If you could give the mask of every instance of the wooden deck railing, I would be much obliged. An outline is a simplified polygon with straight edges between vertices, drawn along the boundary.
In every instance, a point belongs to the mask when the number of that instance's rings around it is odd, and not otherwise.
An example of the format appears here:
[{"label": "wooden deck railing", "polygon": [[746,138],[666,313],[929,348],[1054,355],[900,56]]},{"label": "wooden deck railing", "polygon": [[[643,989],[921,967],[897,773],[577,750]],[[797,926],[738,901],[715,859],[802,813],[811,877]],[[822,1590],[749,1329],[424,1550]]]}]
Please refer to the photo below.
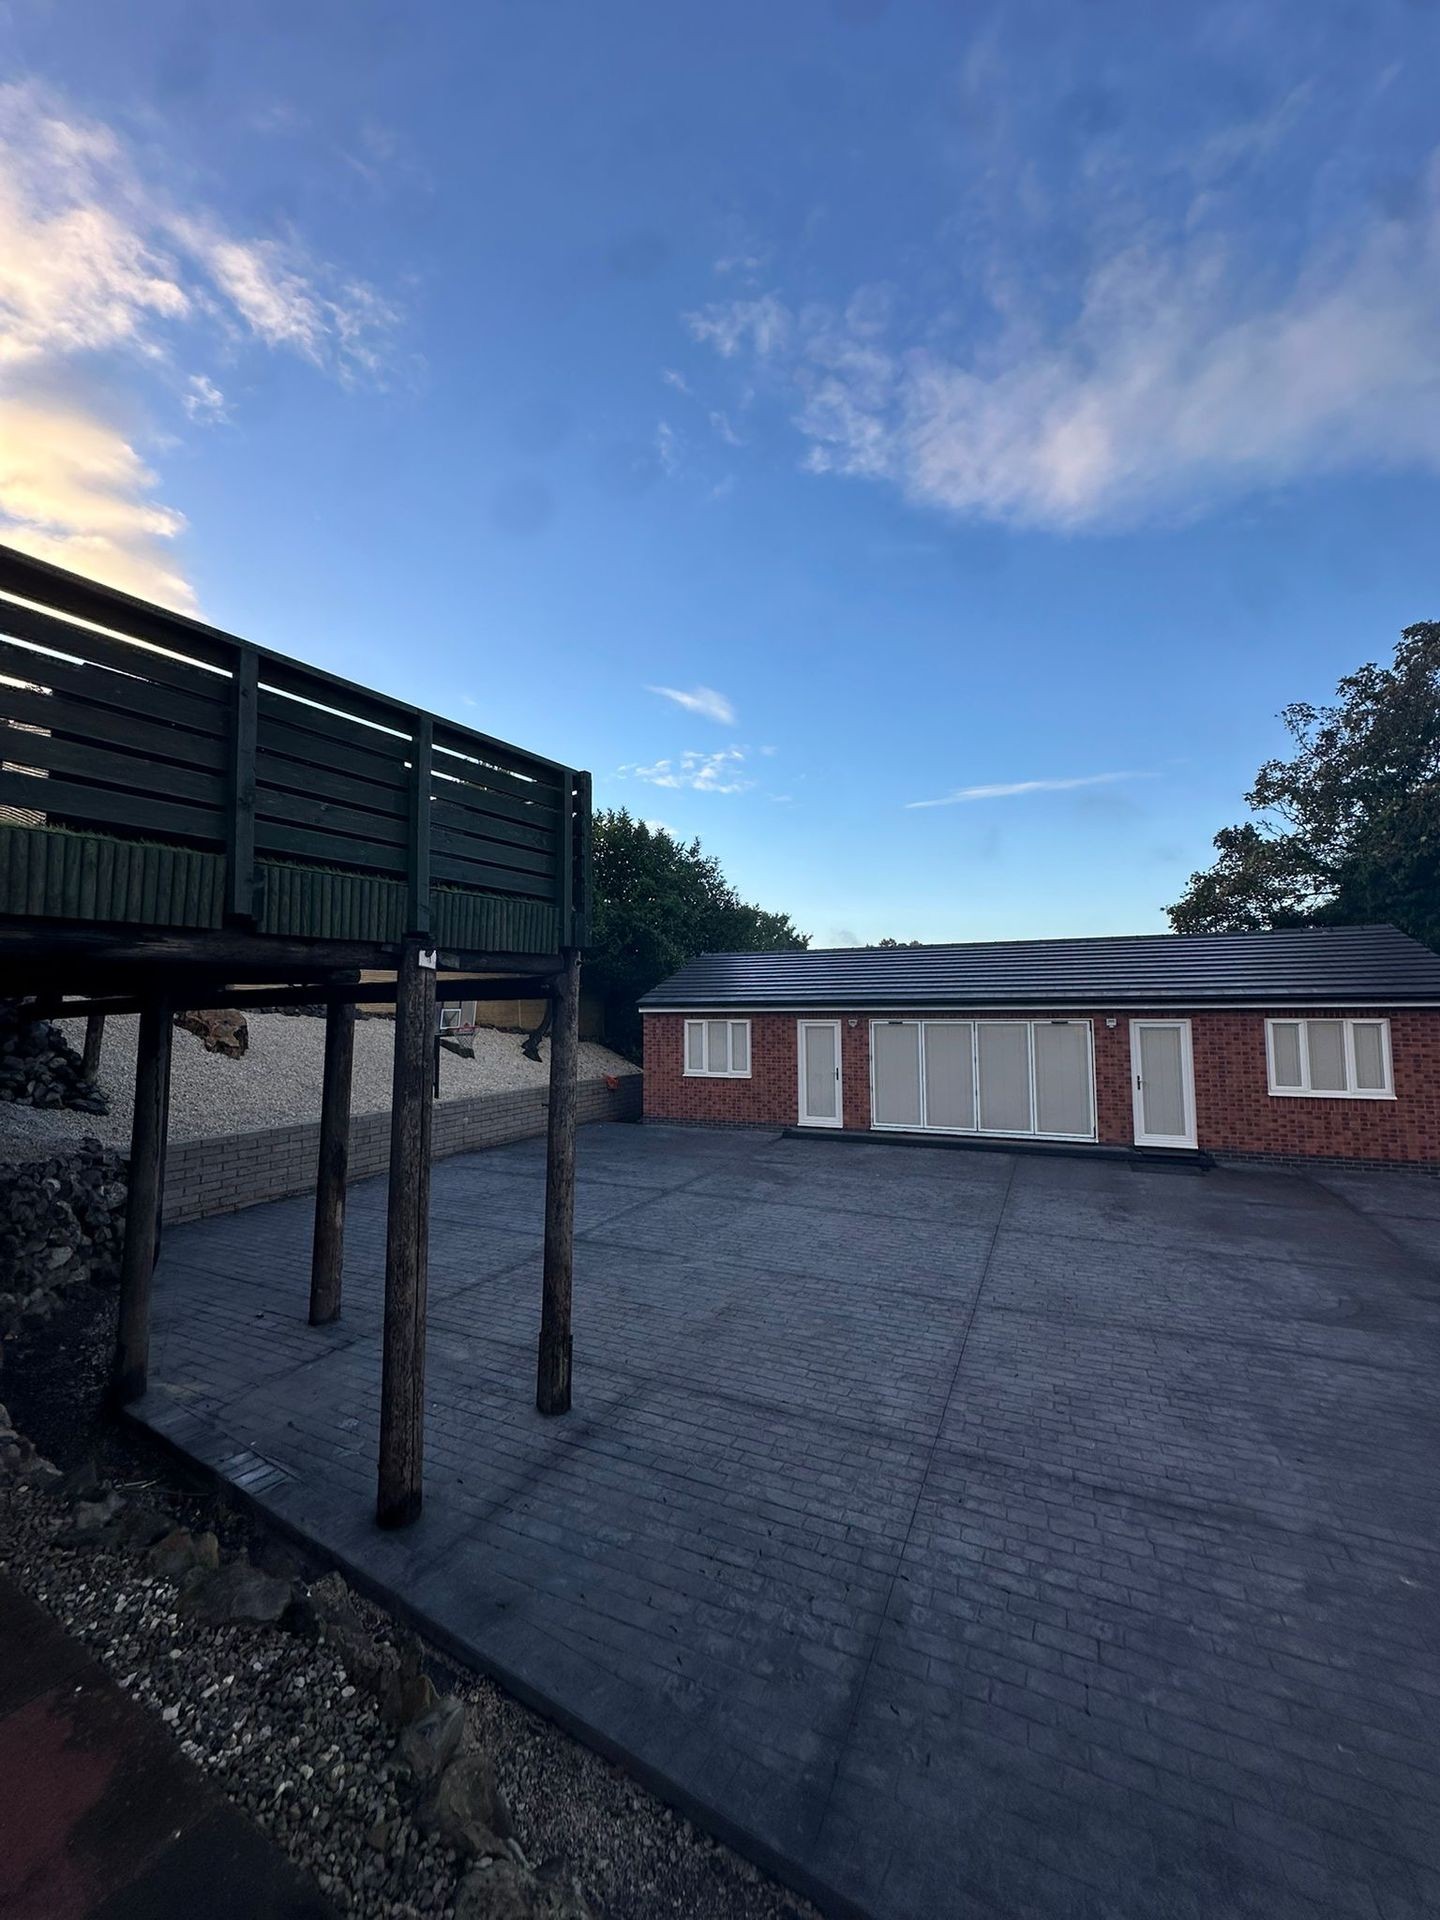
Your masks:
[{"label": "wooden deck railing", "polygon": [[385,928],[430,934],[440,894],[492,897],[549,911],[517,917],[514,924],[546,929],[545,946],[583,945],[588,901],[589,776],[0,547],[0,719],[15,730],[0,729],[0,815],[119,839],[201,850],[224,858],[222,916],[232,924],[264,921],[267,886],[278,896],[295,885],[290,869],[383,881]]}]

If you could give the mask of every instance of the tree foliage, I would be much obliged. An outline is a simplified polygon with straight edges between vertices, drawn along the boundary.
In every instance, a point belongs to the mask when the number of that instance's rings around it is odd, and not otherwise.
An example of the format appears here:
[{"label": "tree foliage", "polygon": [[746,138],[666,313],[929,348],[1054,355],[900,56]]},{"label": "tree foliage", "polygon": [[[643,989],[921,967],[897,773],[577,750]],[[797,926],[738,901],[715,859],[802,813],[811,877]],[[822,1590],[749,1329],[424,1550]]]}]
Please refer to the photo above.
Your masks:
[{"label": "tree foliage", "polygon": [[1294,925],[1389,922],[1440,950],[1440,623],[1428,622],[1405,628],[1390,666],[1368,664],[1340,681],[1334,705],[1291,704],[1280,715],[1297,748],[1291,758],[1263,764],[1245,800],[1257,819],[1221,830],[1214,842],[1219,857],[1210,869],[1193,874],[1183,895],[1167,912],[1179,932],[1245,930]]},{"label": "tree foliage", "polygon": [[704,854],[697,838],[687,845],[633,817],[624,809],[597,812],[594,821],[595,914],[585,964],[585,981],[604,995],[608,1041],[637,1054],[641,1027],[635,1004],[640,995],[703,952],[792,950],[807,947],[810,937],[797,931],[788,916],[745,903],[725,877],[716,858]]}]

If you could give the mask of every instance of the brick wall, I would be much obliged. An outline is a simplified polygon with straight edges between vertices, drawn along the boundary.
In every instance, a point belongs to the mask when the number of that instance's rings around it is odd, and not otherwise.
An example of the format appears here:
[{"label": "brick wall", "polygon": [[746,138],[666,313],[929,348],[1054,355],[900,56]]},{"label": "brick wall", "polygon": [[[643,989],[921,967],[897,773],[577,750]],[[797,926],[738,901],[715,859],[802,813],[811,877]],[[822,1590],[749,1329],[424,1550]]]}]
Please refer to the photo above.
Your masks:
[{"label": "brick wall", "polygon": [[[1395,1100],[1275,1097],[1268,1094],[1263,1015],[1210,1013],[1196,1018],[1191,1032],[1196,1057],[1198,1144],[1216,1153],[1285,1159],[1321,1157],[1347,1161],[1403,1163],[1440,1167],[1440,1010],[1370,1010],[1390,1020]],[[1364,1009],[1334,1009],[1330,1017],[1364,1017]],[[1325,1010],[1307,1010],[1308,1017],[1326,1017]]]},{"label": "brick wall", "polygon": [[[798,1115],[797,1017],[787,1014],[751,1015],[751,1073],[748,1080],[684,1076],[684,1016],[646,1014],[644,1018],[644,1110],[647,1118],[677,1120],[696,1125],[724,1127],[782,1127],[795,1125]],[[815,1014],[814,1019],[841,1017],[843,1114],[846,1127],[869,1128],[868,1021],[849,1029],[845,1016]]]},{"label": "brick wall", "polygon": [[[164,1219],[178,1222],[234,1210],[261,1201],[312,1190],[315,1185],[319,1122],[207,1139],[173,1142],[167,1152]],[[500,1092],[470,1100],[436,1102],[432,1114],[432,1158],[437,1158],[541,1134],[547,1125],[547,1089],[542,1086]],[[641,1106],[640,1075],[622,1074],[613,1090],[604,1079],[580,1081],[577,1096],[578,1121],[639,1119]],[[383,1173],[389,1165],[390,1116],[388,1111],[354,1115],[351,1132],[350,1179]]]},{"label": "brick wall", "polygon": [[[1292,1163],[1325,1159],[1336,1163],[1440,1166],[1440,1010],[1369,1011],[1390,1020],[1396,1098],[1391,1101],[1277,1097],[1268,1093],[1264,1012],[1203,1011],[1190,1014],[1195,1065],[1198,1146],[1220,1156]],[[751,1079],[685,1078],[683,1071],[683,1014],[647,1014],[644,1019],[645,1117],[714,1126],[791,1126],[798,1120],[797,1016],[790,1014],[751,1015]],[[1130,1145],[1134,1136],[1129,1019],[1177,1017],[1173,1008],[1116,1014],[1112,1029],[1104,1012],[1093,1014],[1098,1139],[1103,1144]],[[841,1019],[845,1128],[869,1129],[869,1015],[851,1010],[812,1016]],[[1309,1009],[1291,1016],[1275,1009],[1269,1017],[1327,1017],[1327,1009]],[[1330,1017],[1365,1017],[1367,1009],[1330,1011]],[[987,1013],[990,1018],[1027,1017],[1018,1011]]]}]

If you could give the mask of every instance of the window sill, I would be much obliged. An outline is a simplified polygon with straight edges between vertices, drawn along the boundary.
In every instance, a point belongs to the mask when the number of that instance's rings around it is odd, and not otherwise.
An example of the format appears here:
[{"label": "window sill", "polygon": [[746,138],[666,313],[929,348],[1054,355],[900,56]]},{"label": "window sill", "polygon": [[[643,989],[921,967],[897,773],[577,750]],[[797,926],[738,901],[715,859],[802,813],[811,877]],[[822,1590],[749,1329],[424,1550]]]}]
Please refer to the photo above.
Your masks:
[{"label": "window sill", "polygon": [[1273,1086],[1268,1089],[1270,1097],[1321,1100],[1340,1100],[1370,1102],[1395,1102],[1396,1096],[1393,1091],[1367,1090],[1344,1091],[1338,1090],[1320,1090],[1293,1088],[1278,1088]]},{"label": "window sill", "polygon": [[727,1080],[748,1080],[753,1076],[748,1072],[710,1072],[702,1070],[693,1070],[688,1068],[683,1070],[682,1077]]}]

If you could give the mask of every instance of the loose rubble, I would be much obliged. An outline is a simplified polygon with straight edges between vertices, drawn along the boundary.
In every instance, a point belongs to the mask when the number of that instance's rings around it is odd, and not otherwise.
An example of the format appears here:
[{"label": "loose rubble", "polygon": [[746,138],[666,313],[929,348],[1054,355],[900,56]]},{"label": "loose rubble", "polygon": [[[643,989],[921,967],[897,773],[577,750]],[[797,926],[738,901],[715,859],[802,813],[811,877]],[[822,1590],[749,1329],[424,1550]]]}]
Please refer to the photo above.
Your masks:
[{"label": "loose rubble", "polygon": [[126,1163],[120,1154],[86,1138],[73,1150],[48,1159],[0,1167],[0,1338],[48,1319],[66,1294],[90,1281],[102,1285],[117,1278],[123,1235]]},{"label": "loose rubble", "polygon": [[59,1025],[49,1020],[32,1018],[22,1000],[0,1000],[0,1101],[50,1109],[67,1108],[95,1115],[108,1114],[110,1104],[102,1090],[85,1078],[82,1056],[72,1047]]}]

